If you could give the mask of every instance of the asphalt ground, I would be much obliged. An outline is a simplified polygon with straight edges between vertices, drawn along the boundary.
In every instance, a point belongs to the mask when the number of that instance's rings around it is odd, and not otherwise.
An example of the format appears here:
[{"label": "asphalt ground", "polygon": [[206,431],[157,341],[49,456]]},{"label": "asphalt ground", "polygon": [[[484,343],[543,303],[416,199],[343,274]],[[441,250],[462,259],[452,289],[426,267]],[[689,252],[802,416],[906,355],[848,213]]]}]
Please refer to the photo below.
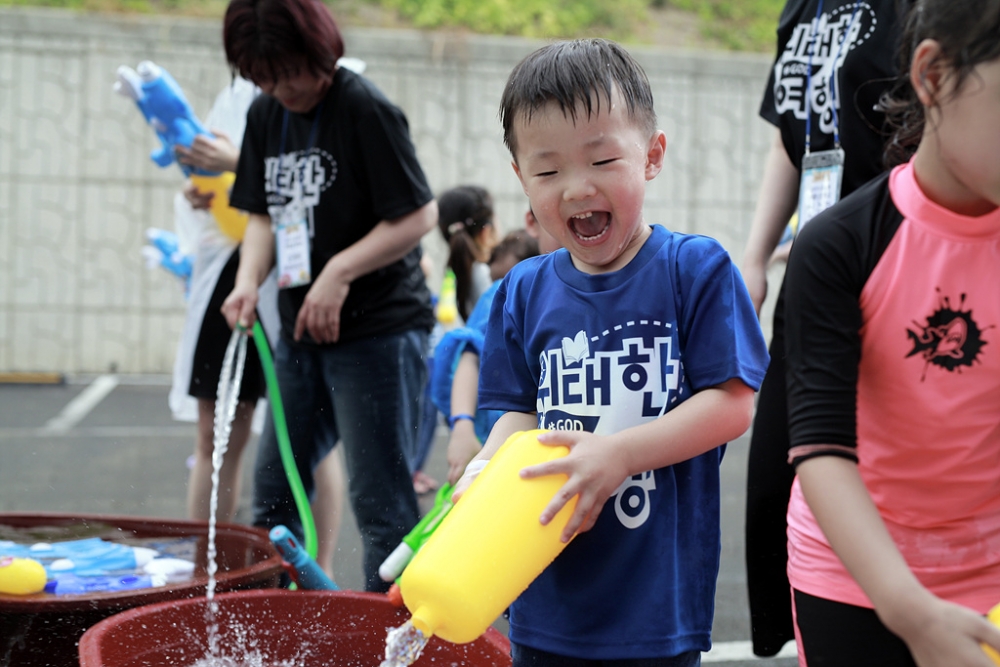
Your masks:
[{"label": "asphalt ground", "polygon": [[[62,384],[0,384],[0,512],[31,512],[90,513],[184,519],[188,456],[193,452],[194,424],[173,422],[167,406],[168,376],[106,376],[70,378]],[[730,444],[722,468],[722,563],[718,582],[712,652],[703,657],[704,664],[723,664],[729,667],[771,665],[775,667],[792,667],[797,664],[793,645],[787,645],[779,658],[755,659],[749,647],[749,620],[743,552],[744,494],[748,435]],[[361,542],[352,514],[348,511],[339,537],[333,576],[341,588],[361,590]],[[425,470],[433,477],[444,480],[446,431],[439,427],[434,450]],[[244,458],[243,498],[236,522],[249,523],[250,472],[256,442],[251,443]],[[431,498],[421,499],[426,509]]]}]

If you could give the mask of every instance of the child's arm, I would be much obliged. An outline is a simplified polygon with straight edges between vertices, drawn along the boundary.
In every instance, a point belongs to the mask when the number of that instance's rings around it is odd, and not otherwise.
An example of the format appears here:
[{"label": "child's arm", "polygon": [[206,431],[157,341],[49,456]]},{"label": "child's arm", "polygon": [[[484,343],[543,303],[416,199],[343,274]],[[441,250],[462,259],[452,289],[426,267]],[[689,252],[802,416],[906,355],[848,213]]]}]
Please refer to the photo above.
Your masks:
[{"label": "child's arm", "polygon": [[[494,425],[482,448],[477,455],[473,457],[470,463],[477,461],[488,461],[511,435],[518,432],[531,430],[537,428],[537,415],[533,413],[505,412]],[[457,502],[476,476],[468,474],[462,476],[455,485],[455,491],[452,497],[453,502]]]},{"label": "child's arm", "polygon": [[[539,441],[548,444],[569,446],[572,451],[565,457],[523,469],[521,475],[525,478],[564,473],[570,477],[540,516],[541,522],[546,525],[572,496],[579,495],[575,511],[561,534],[565,543],[576,533],[588,530],[593,526],[605,502],[627,477],[687,460],[741,436],[750,425],[755,391],[740,379],[731,379],[719,385],[702,390],[662,416],[650,422],[605,436],[579,431],[551,431],[540,436]],[[494,428],[487,443],[489,446],[498,430]]]},{"label": "child's arm", "polygon": [[[454,375],[451,390],[450,416],[463,415],[475,416],[478,402],[479,355],[472,351],[465,351],[460,357]],[[448,481],[454,485],[462,475],[466,466],[481,449],[480,444],[475,432],[475,422],[471,419],[460,419],[452,423],[447,452],[447,461],[449,465]]]},{"label": "child's arm", "polygon": [[802,461],[796,469],[803,493],[813,514],[835,552],[872,602],[879,617],[886,626],[904,640],[920,667],[990,666],[991,662],[979,646],[984,641],[1000,651],[1000,630],[974,611],[936,597],[920,584],[909,568],[886,528],[853,461],[833,456],[820,456]]}]

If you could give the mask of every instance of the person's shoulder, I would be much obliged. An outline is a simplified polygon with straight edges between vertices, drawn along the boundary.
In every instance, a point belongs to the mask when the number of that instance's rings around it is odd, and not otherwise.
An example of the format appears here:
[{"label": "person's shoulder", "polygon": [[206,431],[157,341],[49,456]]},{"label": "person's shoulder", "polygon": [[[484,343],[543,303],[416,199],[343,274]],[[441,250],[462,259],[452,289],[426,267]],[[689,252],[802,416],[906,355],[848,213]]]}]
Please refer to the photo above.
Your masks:
[{"label": "person's shoulder", "polygon": [[903,217],[893,201],[889,186],[889,173],[884,173],[865,184],[840,201],[816,216],[801,229],[794,242],[785,275],[796,275],[811,266],[839,267],[862,279],[869,275],[902,224]]},{"label": "person's shoulder", "polygon": [[500,290],[506,293],[511,293],[530,288],[538,279],[543,279],[546,274],[553,271],[553,265],[554,255],[559,252],[566,252],[563,248],[555,252],[536,256],[525,259],[514,265],[500,282]]},{"label": "person's shoulder", "polygon": [[806,7],[816,0],[787,0],[779,17],[778,26],[778,30],[789,27],[793,23],[797,23],[799,19],[803,14]]},{"label": "person's shoulder", "polygon": [[676,260],[689,260],[693,257],[707,257],[719,255],[727,255],[727,251],[717,239],[706,235],[671,231],[659,225],[653,225],[653,234],[648,242],[660,243],[658,252]]},{"label": "person's shoulder", "polygon": [[365,77],[341,65],[337,70],[333,85],[344,104],[339,105],[342,109],[356,112],[374,109],[380,107],[395,107],[375,84]]},{"label": "person's shoulder", "polygon": [[561,249],[554,252],[524,259],[514,265],[500,281],[498,293],[502,294],[505,301],[509,299],[518,300],[528,298],[536,284],[544,284],[548,281],[559,279],[555,276],[554,254],[567,251]]},{"label": "person's shoulder", "polygon": [[848,236],[855,237],[867,235],[871,226],[886,210],[887,205],[894,210],[889,189],[889,172],[884,172],[861,186],[833,205],[818,214],[801,229],[794,242],[802,246],[812,245],[822,240],[829,240],[836,236]]}]

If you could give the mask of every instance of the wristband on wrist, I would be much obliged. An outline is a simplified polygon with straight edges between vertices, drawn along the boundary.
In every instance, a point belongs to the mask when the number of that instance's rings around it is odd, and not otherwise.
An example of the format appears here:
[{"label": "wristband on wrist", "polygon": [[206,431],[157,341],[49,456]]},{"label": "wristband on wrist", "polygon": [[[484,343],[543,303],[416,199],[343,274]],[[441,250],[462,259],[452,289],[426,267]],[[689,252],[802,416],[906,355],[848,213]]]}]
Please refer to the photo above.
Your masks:
[{"label": "wristband on wrist", "polygon": [[462,476],[471,476],[473,477],[479,474],[486,466],[490,461],[490,459],[478,459],[470,462],[467,466]]},{"label": "wristband on wrist", "polygon": [[456,423],[461,420],[465,420],[474,421],[474,416],[466,413],[462,413],[453,415],[448,418],[448,424],[450,429],[453,429]]}]

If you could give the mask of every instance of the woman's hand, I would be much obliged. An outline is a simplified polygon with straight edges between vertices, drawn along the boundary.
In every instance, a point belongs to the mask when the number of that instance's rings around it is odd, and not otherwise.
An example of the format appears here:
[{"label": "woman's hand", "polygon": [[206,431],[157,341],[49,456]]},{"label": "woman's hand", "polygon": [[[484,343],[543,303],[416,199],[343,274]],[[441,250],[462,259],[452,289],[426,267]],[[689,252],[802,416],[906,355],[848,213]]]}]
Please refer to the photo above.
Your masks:
[{"label": "woman's hand", "polygon": [[222,313],[231,329],[235,329],[238,324],[249,330],[256,320],[256,307],[258,299],[258,290],[254,286],[237,282],[233,290],[225,300],[221,308]]},{"label": "woman's hand", "polygon": [[195,137],[190,148],[176,145],[175,152],[178,161],[183,164],[214,172],[229,171],[235,171],[240,154],[240,150],[225,133],[219,130],[212,129],[213,137],[201,133]]},{"label": "woman's hand", "polygon": [[466,467],[476,454],[481,450],[481,446],[475,434],[474,421],[463,419],[455,422],[454,426],[450,434],[447,452],[447,461],[449,465],[448,480],[453,485],[457,483],[462,476]]},{"label": "woman's hand", "polygon": [[309,290],[297,316],[293,336],[295,341],[299,341],[304,331],[308,332],[316,343],[334,343],[339,340],[341,311],[350,289],[350,284],[336,268],[336,256],[330,259]]}]

